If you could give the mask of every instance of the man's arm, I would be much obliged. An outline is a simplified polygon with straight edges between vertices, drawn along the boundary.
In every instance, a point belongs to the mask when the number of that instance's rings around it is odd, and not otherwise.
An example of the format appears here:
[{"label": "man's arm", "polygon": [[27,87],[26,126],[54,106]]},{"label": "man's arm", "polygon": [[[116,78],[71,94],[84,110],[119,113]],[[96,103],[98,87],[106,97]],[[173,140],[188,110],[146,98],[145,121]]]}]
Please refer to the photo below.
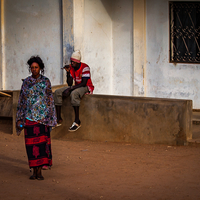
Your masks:
[{"label": "man's arm", "polygon": [[76,89],[81,87],[85,87],[87,84],[87,82],[90,77],[90,73],[88,73],[89,69],[89,67],[85,68],[88,69],[83,72],[86,72],[86,76],[85,74],[83,78],[82,76],[82,80],[81,83],[80,83],[76,85],[72,86],[73,82],[73,79],[71,75],[70,74],[70,67],[71,66],[67,65],[66,64],[65,69],[67,73],[67,80],[68,86],[71,86],[68,88],[64,91],[63,91],[62,95],[65,97],[66,95],[66,98],[69,94],[71,92]]},{"label": "man's arm", "polygon": [[70,75],[70,66],[69,65],[65,65],[62,69],[65,69],[67,74],[67,82],[68,86],[72,86],[73,82],[73,79]]},{"label": "man's arm", "polygon": [[88,79],[89,78],[82,78],[82,82],[79,84],[72,86],[71,86],[65,90],[63,91],[62,95],[63,97],[67,97],[73,90],[81,87],[85,87],[87,83]]},{"label": "man's arm", "polygon": [[73,79],[70,75],[70,70],[69,73],[66,69],[67,73],[67,82],[68,86],[72,86],[73,83]]},{"label": "man's arm", "polygon": [[82,78],[82,82],[79,84],[75,85],[70,88],[70,91],[74,91],[73,90],[81,87],[85,87],[89,78]]}]

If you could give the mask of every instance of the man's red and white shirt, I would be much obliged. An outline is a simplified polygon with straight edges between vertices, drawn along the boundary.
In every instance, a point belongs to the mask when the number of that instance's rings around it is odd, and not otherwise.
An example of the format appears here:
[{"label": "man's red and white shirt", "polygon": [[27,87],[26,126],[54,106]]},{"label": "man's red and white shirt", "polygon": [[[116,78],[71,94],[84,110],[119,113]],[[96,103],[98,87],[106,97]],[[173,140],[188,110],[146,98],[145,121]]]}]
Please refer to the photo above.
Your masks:
[{"label": "man's red and white shirt", "polygon": [[91,94],[93,93],[94,87],[92,83],[90,71],[90,69],[88,65],[84,63],[81,63],[81,64],[78,70],[74,70],[74,69],[70,64],[70,74],[74,81],[75,81],[75,85],[80,84],[82,82],[82,78],[87,78],[88,80],[86,86],[88,86],[88,89]]}]

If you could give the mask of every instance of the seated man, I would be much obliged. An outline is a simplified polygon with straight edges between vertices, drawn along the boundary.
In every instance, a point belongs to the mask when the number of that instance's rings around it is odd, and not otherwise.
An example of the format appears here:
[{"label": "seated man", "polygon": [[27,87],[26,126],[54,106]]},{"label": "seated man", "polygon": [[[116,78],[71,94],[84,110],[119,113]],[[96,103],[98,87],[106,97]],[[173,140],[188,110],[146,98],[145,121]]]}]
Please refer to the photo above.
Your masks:
[{"label": "seated man", "polygon": [[[62,97],[67,97],[69,94],[71,99],[71,103],[74,109],[75,115],[75,119],[72,125],[69,129],[69,131],[76,131],[81,126],[81,122],[79,118],[79,109],[81,98],[87,93],[93,93],[94,87],[91,80],[90,68],[87,64],[80,62],[81,60],[81,56],[80,51],[75,51],[72,55],[70,59],[71,61],[71,65],[66,65],[62,68],[65,69],[67,73],[67,80],[68,86],[61,88],[56,90],[54,94],[54,99],[56,110],[58,127],[62,122],[61,113]],[[73,82],[74,79],[75,84],[76,85],[72,86]]]}]

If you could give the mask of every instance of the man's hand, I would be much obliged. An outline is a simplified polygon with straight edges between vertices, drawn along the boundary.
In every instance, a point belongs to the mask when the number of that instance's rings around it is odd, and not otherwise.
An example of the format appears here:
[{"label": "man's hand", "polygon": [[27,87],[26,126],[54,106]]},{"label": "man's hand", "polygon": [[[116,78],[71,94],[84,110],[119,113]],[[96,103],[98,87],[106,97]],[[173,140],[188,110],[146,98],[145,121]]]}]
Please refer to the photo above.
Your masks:
[{"label": "man's hand", "polygon": [[70,66],[69,65],[65,65],[64,68],[67,72],[70,72]]},{"label": "man's hand", "polygon": [[71,88],[67,88],[67,89],[63,91],[62,96],[64,97],[68,97],[69,96],[71,92]]}]

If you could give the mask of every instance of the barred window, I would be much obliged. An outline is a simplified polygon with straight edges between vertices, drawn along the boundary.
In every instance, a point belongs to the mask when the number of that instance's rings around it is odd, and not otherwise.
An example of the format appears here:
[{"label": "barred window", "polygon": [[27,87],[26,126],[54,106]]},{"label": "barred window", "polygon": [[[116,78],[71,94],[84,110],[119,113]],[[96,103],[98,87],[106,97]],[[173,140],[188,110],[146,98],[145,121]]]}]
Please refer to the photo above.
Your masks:
[{"label": "barred window", "polygon": [[185,2],[187,1],[182,2],[178,1],[180,2],[170,2],[169,4],[170,26],[170,62],[189,63],[200,63],[200,1],[192,2]]}]

